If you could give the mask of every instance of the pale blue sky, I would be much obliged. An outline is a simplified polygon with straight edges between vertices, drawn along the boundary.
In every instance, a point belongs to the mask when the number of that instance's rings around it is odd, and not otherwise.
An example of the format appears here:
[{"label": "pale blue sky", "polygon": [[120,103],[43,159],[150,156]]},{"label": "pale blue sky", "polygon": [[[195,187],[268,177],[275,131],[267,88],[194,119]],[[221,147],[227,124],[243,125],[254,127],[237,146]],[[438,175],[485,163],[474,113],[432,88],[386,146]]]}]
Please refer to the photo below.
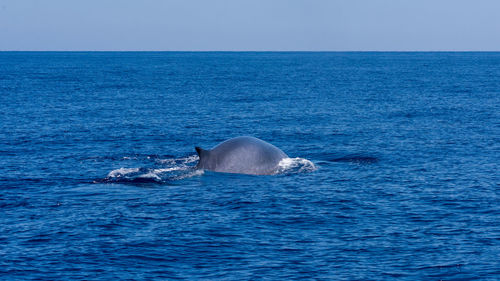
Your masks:
[{"label": "pale blue sky", "polygon": [[302,0],[115,0],[0,0],[0,50],[230,50],[257,50],[339,51],[428,50],[456,50],[500,51],[500,0]]}]

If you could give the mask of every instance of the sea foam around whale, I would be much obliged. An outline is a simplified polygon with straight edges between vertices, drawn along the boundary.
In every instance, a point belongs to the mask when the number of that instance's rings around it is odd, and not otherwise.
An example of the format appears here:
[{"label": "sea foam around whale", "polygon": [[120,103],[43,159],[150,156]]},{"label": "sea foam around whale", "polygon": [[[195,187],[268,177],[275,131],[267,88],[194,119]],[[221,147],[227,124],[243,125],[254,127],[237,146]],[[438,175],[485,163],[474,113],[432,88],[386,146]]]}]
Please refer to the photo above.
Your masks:
[{"label": "sea foam around whale", "polygon": [[[123,167],[110,171],[104,179],[98,180],[96,182],[122,183],[139,182],[145,182],[160,183],[179,180],[204,175],[204,170],[194,168],[199,159],[196,154],[184,157],[177,158],[155,159],[148,158],[154,161],[156,165],[153,167]],[[318,168],[312,161],[302,158],[284,158],[279,163],[275,175],[306,173],[314,171]],[[126,160],[128,157],[124,157]]]}]

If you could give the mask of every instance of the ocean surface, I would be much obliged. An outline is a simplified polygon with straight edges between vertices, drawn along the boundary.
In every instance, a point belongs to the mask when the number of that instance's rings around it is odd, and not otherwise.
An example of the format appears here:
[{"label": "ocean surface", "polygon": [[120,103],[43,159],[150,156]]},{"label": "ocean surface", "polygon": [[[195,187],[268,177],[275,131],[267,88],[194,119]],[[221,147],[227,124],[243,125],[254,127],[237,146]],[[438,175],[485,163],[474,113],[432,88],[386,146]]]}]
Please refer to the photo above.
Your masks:
[{"label": "ocean surface", "polygon": [[[239,280],[500,280],[500,53],[421,53],[165,52],[0,52],[0,280],[94,280],[180,279]],[[258,137],[282,149],[292,158],[276,175],[262,176],[217,173],[193,169],[198,160],[194,147],[211,148],[224,140],[242,135]]]}]

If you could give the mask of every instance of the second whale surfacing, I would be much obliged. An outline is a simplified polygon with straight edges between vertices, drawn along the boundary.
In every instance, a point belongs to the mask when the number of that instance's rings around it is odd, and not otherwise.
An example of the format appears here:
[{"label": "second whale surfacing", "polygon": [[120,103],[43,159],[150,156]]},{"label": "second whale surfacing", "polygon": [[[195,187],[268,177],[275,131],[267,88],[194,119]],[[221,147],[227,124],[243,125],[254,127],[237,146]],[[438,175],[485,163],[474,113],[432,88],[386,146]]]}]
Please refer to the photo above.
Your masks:
[{"label": "second whale surfacing", "polygon": [[199,147],[195,148],[200,158],[196,168],[218,172],[257,175],[268,175],[275,174],[278,170],[280,161],[288,157],[283,151],[271,144],[254,137],[244,136],[228,139],[209,150],[205,150]]}]

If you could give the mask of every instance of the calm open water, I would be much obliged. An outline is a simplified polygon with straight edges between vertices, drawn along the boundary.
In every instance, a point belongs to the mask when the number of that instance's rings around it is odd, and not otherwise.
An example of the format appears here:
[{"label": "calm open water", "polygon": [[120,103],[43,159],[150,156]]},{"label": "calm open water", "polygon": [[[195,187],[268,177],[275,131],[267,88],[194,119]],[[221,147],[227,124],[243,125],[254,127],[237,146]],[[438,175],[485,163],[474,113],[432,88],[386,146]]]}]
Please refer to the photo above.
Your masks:
[{"label": "calm open water", "polygon": [[[242,279],[435,280],[500,280],[500,53],[266,53],[0,52],[0,280],[177,279],[203,279],[226,280]],[[299,160],[276,176],[253,176],[204,172],[191,169],[197,162],[194,146],[209,148],[226,139],[247,134],[268,141]]]}]

